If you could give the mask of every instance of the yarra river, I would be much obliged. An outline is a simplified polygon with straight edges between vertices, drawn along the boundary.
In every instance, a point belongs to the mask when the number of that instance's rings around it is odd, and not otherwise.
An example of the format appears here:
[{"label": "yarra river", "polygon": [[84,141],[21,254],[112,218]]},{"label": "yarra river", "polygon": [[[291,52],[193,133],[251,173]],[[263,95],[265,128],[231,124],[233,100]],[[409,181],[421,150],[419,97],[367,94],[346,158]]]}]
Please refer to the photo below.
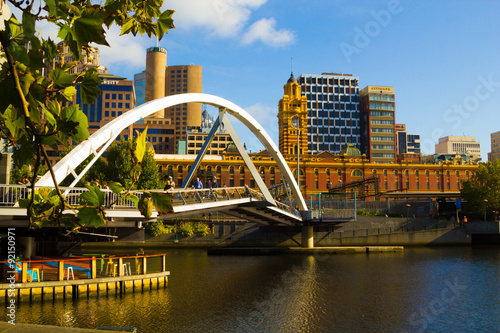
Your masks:
[{"label": "yarra river", "polygon": [[[150,332],[500,332],[500,248],[447,247],[443,248],[407,248],[404,253],[321,255],[310,256],[290,255],[268,256],[208,256],[204,250],[167,250],[167,266],[171,274],[168,288],[127,295],[29,304],[19,304],[16,315],[17,322],[91,328],[102,326],[136,327],[139,333]],[[5,318],[5,308],[1,315]]]}]

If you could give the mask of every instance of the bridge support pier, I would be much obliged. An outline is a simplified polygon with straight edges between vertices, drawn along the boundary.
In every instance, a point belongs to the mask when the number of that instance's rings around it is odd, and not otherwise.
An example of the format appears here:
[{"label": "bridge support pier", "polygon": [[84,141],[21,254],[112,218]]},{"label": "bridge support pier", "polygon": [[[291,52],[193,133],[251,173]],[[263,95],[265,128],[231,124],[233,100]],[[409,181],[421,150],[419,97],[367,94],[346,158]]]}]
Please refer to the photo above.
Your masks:
[{"label": "bridge support pier", "polygon": [[301,245],[302,243],[302,248],[314,248],[314,241],[313,230],[313,226],[308,225],[304,225],[302,228],[302,240]]}]

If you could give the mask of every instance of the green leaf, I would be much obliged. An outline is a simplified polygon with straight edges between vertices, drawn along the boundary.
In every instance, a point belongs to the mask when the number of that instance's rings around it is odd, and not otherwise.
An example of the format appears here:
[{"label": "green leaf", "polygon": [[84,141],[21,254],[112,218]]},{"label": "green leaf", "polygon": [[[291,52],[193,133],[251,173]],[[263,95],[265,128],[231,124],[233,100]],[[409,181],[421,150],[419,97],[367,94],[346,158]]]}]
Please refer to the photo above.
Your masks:
[{"label": "green leaf", "polygon": [[[9,48],[14,59],[19,62],[27,66],[30,64],[30,59],[28,55],[28,53],[25,47],[20,47],[16,42],[12,41],[9,47]],[[22,77],[23,76],[19,77],[22,78]]]},{"label": "green leaf", "polygon": [[25,141],[18,150],[14,151],[13,156],[14,161],[17,167],[21,167],[24,165],[33,165],[34,163],[34,157],[36,156],[37,148],[37,144],[33,141]]},{"label": "green leaf", "polygon": [[134,154],[136,161],[140,163],[142,160],[144,156],[146,149],[146,141],[148,126],[146,126],[142,133],[138,133],[136,149],[134,150]]},{"label": "green leaf", "polygon": [[65,88],[63,93],[62,94],[63,97],[68,101],[72,101],[72,98],[77,92],[76,88],[74,86],[70,86]]},{"label": "green leaf", "polygon": [[85,185],[85,187],[90,191],[86,192],[83,192],[80,196],[81,199],[86,203],[91,206],[102,206],[104,203],[104,195],[100,188],[95,185]]},{"label": "green leaf", "polygon": [[88,7],[83,11],[82,16],[74,21],[74,26],[75,38],[83,45],[94,42],[98,44],[109,46],[106,40],[104,35],[103,22],[105,14],[97,5],[93,7]]},{"label": "green leaf", "polygon": [[158,37],[159,40],[161,40],[164,34],[165,32],[166,34],[169,29],[174,29],[175,27],[173,23],[172,14],[176,11],[170,10],[165,10],[160,16],[157,22],[157,28],[156,33]]},{"label": "green leaf", "polygon": [[24,35],[22,26],[13,15],[7,22],[6,24],[6,28],[8,32],[10,32],[12,40],[13,41],[20,44],[23,44],[24,40]]},{"label": "green leaf", "polygon": [[120,35],[123,35],[128,33],[131,32],[134,27],[134,26],[136,23],[136,21],[132,20],[127,20],[123,26],[122,26]]},{"label": "green leaf", "polygon": [[149,193],[144,193],[142,197],[140,199],[138,203],[138,208],[140,212],[146,219],[150,219],[154,207],[151,196],[150,197]]},{"label": "green leaf", "polygon": [[155,207],[159,214],[174,213],[172,205],[172,195],[170,194],[166,194],[155,192],[151,192],[151,195],[153,203]]},{"label": "green leaf", "polygon": [[124,189],[122,185],[118,182],[112,181],[111,180],[108,184],[109,189],[114,193],[116,194],[120,194]]},{"label": "green leaf", "polygon": [[49,77],[56,85],[63,87],[68,87],[74,85],[75,79],[76,79],[76,75],[69,74],[59,68],[56,68],[50,72]]},{"label": "green leaf", "polygon": [[31,13],[27,11],[23,11],[22,18],[22,22],[23,26],[24,34],[28,39],[35,37],[35,17]]},{"label": "green leaf", "polygon": [[124,199],[130,200],[136,205],[136,209],[138,207],[139,199],[136,195],[132,194],[129,193],[129,194],[124,197]]},{"label": "green leaf", "polygon": [[79,209],[77,216],[80,220],[80,223],[87,226],[92,225],[95,227],[98,227],[106,223],[105,222],[105,221],[103,213],[99,210],[95,208],[85,208],[87,207]]},{"label": "green leaf", "polygon": [[102,93],[98,85],[101,84],[101,80],[98,75],[97,70],[91,69],[85,72],[84,76],[79,78],[80,83],[81,81],[80,87],[81,97],[84,102],[88,104],[94,104],[94,99],[98,97]]},{"label": "green leaf", "polygon": [[78,105],[73,105],[68,107],[64,107],[61,111],[61,114],[58,125],[61,131],[73,140],[77,142],[87,139],[89,137],[88,124],[88,119],[84,113],[79,109]]}]

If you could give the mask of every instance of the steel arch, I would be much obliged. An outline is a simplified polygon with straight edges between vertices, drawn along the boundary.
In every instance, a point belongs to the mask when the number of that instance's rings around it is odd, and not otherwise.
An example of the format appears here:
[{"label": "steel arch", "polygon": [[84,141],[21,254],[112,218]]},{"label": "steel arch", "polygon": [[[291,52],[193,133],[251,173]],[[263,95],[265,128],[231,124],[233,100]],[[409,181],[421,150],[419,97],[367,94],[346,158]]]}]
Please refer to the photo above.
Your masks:
[{"label": "steel arch", "polygon": [[[308,210],[304,199],[290,170],[283,157],[274,143],[262,126],[248,113],[240,107],[233,103],[220,97],[208,94],[198,93],[189,93],[169,96],[154,100],[136,107],[124,113],[107,124],[91,135],[88,140],[84,141],[74,148],[63,158],[52,167],[58,184],[70,174],[77,176],[74,171],[78,165],[82,162],[92,153],[96,156],[82,173],[85,173],[100,155],[114,140],[125,128],[150,115],[160,110],[184,103],[202,103],[225,109],[225,111],[243,123],[262,143],[277,163],[282,175],[289,184],[298,204],[300,210]],[[48,171],[36,184],[38,186],[54,186],[53,179]]]}]

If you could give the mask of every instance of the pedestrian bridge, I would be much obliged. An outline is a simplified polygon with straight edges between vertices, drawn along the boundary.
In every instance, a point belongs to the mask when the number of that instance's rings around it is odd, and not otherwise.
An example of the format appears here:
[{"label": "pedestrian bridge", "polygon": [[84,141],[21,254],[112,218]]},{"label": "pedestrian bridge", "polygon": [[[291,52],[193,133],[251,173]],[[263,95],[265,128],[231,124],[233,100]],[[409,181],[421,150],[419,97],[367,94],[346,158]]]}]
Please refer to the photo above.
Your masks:
[{"label": "pedestrian bridge", "polygon": [[[216,212],[222,212],[235,217],[266,225],[293,225],[302,224],[302,219],[298,211],[277,200],[272,203],[268,202],[261,192],[246,187],[226,187],[222,188],[202,189],[183,189],[170,191],[152,190],[147,192],[159,192],[172,196],[173,214],[154,211],[151,217],[152,221],[159,220],[169,220],[191,215]],[[103,189],[105,199],[106,215],[109,220],[136,222],[140,221],[147,222],[137,209],[132,201],[123,199],[117,201],[117,196],[109,190]],[[27,197],[29,191],[25,186],[15,185],[0,185],[0,215],[5,217],[12,216],[27,216],[26,209],[19,207],[18,200]],[[89,191],[85,188],[72,188],[60,187],[69,204],[75,206],[79,204],[81,192]],[[143,191],[134,191],[135,196],[141,197]],[[71,213],[70,209],[64,213]]]}]

